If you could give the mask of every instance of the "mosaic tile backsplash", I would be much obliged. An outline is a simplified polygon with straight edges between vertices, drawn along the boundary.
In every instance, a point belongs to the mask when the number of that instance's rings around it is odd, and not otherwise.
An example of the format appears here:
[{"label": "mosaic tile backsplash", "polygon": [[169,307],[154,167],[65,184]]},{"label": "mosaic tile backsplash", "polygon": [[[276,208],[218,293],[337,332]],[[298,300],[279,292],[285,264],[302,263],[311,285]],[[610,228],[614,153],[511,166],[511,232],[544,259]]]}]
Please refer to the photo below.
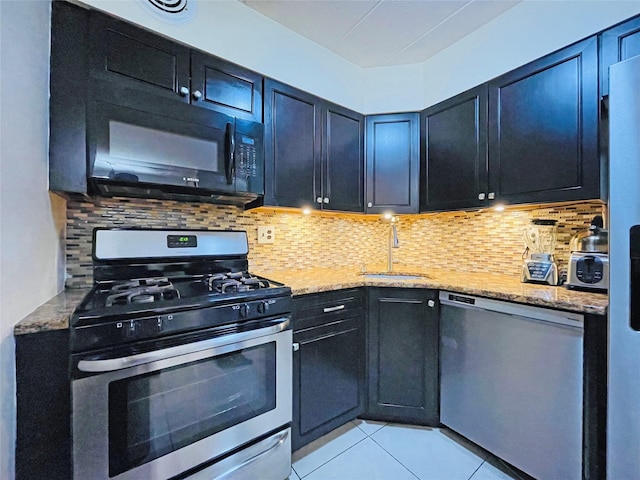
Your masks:
[{"label": "mosaic tile backsplash", "polygon": [[[67,287],[85,286],[92,283],[91,241],[94,227],[126,227],[246,230],[249,238],[249,269],[265,273],[290,268],[354,266],[359,271],[363,263],[370,268],[386,266],[390,225],[376,215],[318,214],[304,215],[298,211],[271,210],[263,208],[246,212],[236,207],[205,204],[129,198],[70,198],[67,203],[67,232],[66,237]],[[394,260],[403,267],[449,268],[458,271],[496,273],[520,276],[524,248],[523,231],[532,218],[549,218],[558,220],[558,240],[556,255],[561,268],[565,267],[569,256],[569,241],[574,234],[588,227],[593,217],[603,213],[603,204],[598,201],[558,206],[544,206],[498,212],[490,210],[400,216],[398,226],[399,249],[394,249]],[[271,244],[258,244],[257,226],[274,226],[275,242]]]}]

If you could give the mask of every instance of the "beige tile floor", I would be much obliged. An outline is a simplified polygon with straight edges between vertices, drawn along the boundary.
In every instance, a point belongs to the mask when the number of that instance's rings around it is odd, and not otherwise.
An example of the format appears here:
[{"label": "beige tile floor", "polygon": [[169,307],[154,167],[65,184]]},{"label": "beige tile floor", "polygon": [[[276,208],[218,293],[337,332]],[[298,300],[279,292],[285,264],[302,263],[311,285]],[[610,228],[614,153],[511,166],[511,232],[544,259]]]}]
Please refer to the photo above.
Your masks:
[{"label": "beige tile floor", "polygon": [[522,475],[513,471],[497,458],[449,430],[444,429],[354,420],[293,453],[291,480],[501,480],[522,479]]}]

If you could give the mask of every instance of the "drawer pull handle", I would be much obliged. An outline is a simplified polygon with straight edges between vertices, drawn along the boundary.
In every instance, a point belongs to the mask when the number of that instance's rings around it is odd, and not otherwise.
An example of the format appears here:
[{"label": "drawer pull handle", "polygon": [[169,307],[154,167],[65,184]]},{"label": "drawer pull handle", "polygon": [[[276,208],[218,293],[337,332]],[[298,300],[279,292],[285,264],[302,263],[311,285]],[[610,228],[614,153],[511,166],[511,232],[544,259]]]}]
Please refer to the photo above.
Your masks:
[{"label": "drawer pull handle", "polygon": [[323,312],[326,313],[337,311],[341,310],[345,308],[345,307],[344,303],[343,305],[340,305],[332,307],[327,307],[323,309]]}]

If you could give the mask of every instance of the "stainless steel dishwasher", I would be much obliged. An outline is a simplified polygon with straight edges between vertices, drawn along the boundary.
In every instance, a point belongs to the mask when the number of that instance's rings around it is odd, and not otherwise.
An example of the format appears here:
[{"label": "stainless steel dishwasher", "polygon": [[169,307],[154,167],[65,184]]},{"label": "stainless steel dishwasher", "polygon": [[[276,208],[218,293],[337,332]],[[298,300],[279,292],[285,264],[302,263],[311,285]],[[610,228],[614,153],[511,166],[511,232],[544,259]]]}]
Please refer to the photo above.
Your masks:
[{"label": "stainless steel dishwasher", "polygon": [[583,315],[447,292],[440,292],[441,312],[441,422],[502,459],[538,479],[578,479],[582,478],[583,332]]}]

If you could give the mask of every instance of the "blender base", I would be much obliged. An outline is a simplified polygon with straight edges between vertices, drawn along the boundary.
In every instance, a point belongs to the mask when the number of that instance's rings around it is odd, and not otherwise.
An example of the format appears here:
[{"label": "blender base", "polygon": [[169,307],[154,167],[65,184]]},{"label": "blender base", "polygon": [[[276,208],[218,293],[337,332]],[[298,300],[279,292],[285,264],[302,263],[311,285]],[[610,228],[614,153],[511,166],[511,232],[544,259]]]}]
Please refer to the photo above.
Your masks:
[{"label": "blender base", "polygon": [[555,286],[559,284],[558,268],[552,254],[530,254],[529,258],[524,259],[521,282],[525,283],[535,283]]}]

